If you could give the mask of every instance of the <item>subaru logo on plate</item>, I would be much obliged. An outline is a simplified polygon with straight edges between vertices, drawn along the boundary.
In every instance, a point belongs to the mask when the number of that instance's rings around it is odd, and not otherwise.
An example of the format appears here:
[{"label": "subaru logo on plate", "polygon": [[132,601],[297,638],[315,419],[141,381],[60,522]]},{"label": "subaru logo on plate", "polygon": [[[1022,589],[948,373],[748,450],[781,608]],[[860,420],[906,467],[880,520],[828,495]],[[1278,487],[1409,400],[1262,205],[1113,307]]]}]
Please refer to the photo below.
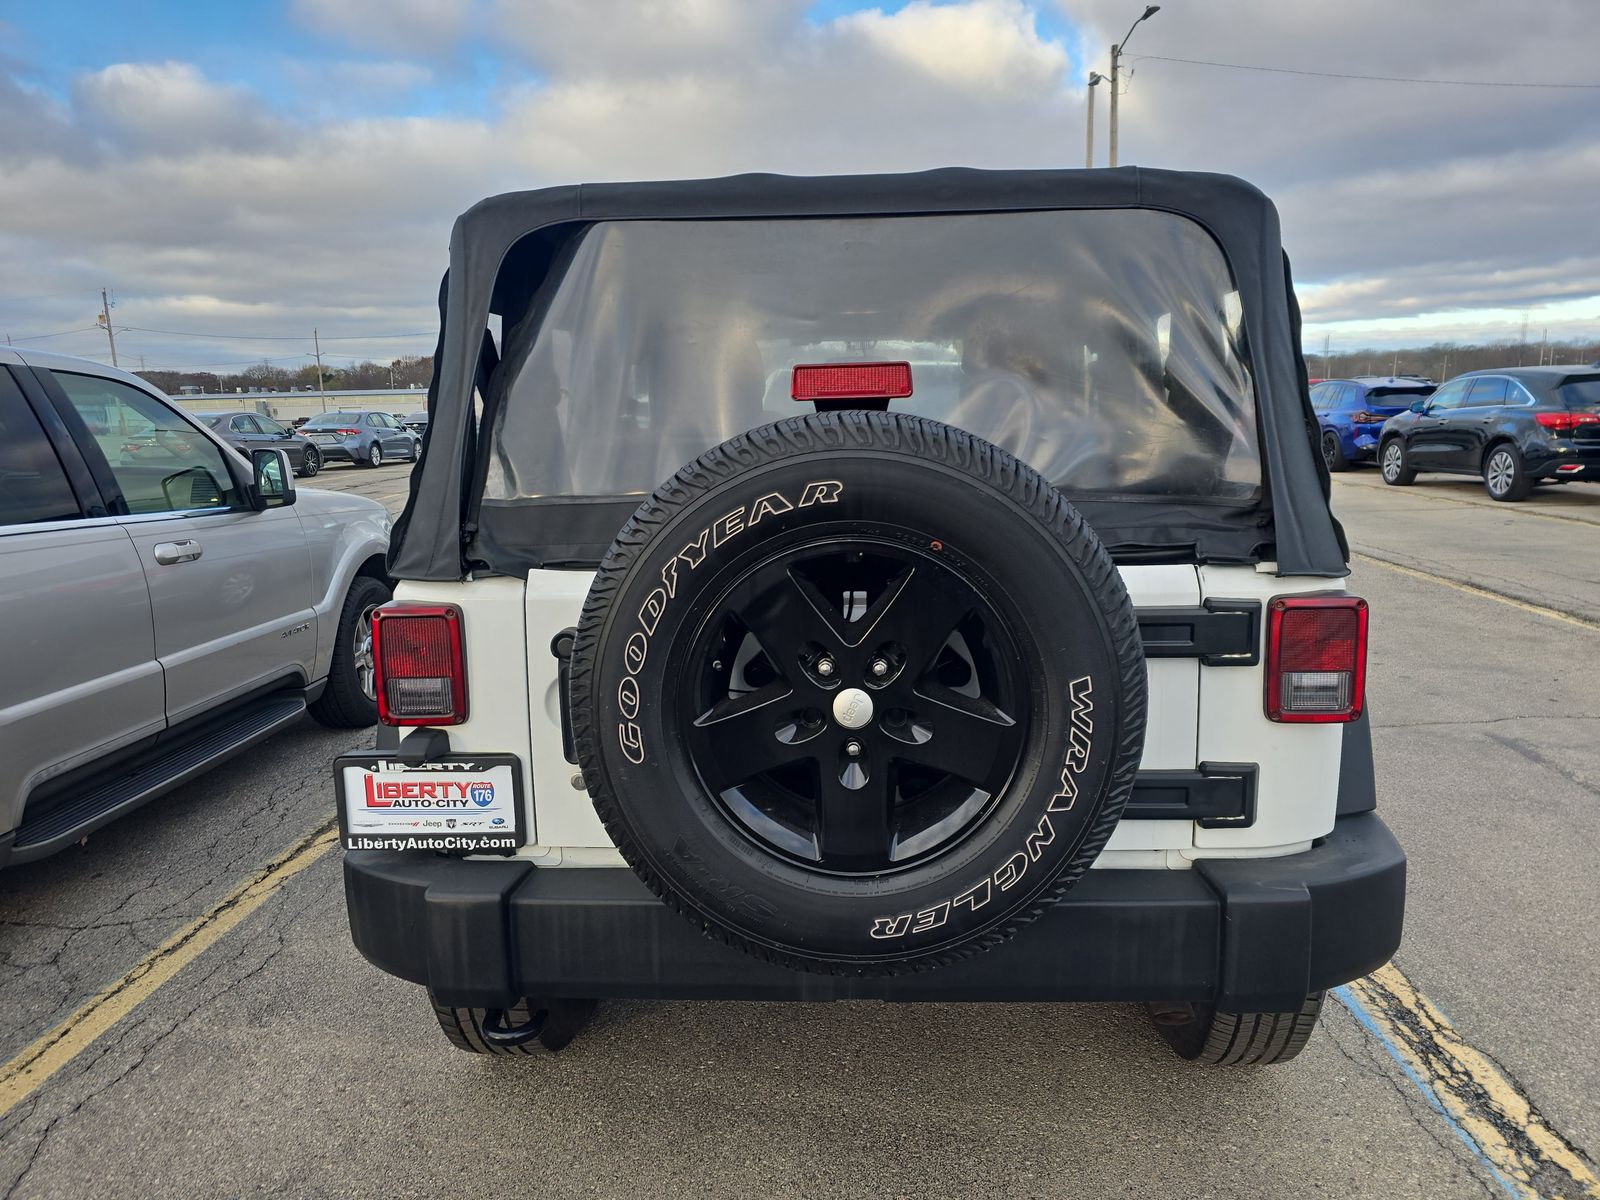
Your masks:
[{"label": "subaru logo on plate", "polygon": [[471,801],[481,807],[487,807],[493,802],[495,793],[494,785],[489,782],[473,782],[469,788],[469,794]]},{"label": "subaru logo on plate", "polygon": [[501,826],[505,824],[504,818],[496,817],[491,819],[491,825],[496,826]]}]

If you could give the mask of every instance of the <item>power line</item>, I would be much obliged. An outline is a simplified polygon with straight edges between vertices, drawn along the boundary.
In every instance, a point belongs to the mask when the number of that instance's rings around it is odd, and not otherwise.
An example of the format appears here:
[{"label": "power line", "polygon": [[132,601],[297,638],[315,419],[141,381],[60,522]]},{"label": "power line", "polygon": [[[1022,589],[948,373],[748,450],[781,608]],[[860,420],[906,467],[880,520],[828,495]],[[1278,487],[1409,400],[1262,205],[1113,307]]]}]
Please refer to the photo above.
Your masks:
[{"label": "power line", "polygon": [[1536,82],[1414,78],[1306,70],[1155,55],[1127,55],[1131,58],[1231,69],[1315,77],[1380,82],[1502,88],[1521,88],[1571,90],[1600,90],[1600,83]]},{"label": "power line", "polygon": [[[244,335],[165,330],[131,326],[119,326],[121,330],[173,336],[205,338],[225,340],[271,341],[305,341],[304,335]],[[420,332],[358,335],[344,335],[329,337],[329,341],[350,340],[385,340],[435,336],[437,331],[418,331]]]},{"label": "power line", "polygon": [[62,331],[13,338],[14,342],[22,342],[42,340],[84,332],[98,331],[102,326],[97,325]]}]

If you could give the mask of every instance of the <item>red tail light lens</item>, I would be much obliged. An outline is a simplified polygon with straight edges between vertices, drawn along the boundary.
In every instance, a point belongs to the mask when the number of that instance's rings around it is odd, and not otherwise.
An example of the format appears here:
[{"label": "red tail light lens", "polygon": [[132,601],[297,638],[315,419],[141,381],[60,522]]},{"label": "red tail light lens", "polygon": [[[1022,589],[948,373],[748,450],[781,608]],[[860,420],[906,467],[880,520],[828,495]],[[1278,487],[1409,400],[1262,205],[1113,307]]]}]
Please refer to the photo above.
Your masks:
[{"label": "red tail light lens", "polygon": [[1288,723],[1347,722],[1358,718],[1363,710],[1369,605],[1361,598],[1342,596],[1281,596],[1270,601],[1267,636],[1265,708],[1268,719]]},{"label": "red tail light lens", "polygon": [[1559,432],[1570,432],[1583,425],[1600,424],[1600,414],[1577,412],[1540,412],[1535,414],[1536,421],[1545,428]]},{"label": "red tail light lens", "polygon": [[378,609],[373,618],[372,639],[379,716],[382,723],[394,726],[429,726],[461,724],[468,717],[461,613],[455,606],[396,603]]},{"label": "red tail light lens", "polygon": [[822,364],[804,364],[793,367],[791,395],[795,401],[858,399],[885,399],[904,398],[912,395],[912,376],[910,362],[879,362],[874,363]]},{"label": "red tail light lens", "polygon": [[1388,417],[1383,415],[1366,411],[1361,411],[1354,414],[1351,419],[1353,423],[1360,424],[1366,424],[1383,423],[1387,421]]}]

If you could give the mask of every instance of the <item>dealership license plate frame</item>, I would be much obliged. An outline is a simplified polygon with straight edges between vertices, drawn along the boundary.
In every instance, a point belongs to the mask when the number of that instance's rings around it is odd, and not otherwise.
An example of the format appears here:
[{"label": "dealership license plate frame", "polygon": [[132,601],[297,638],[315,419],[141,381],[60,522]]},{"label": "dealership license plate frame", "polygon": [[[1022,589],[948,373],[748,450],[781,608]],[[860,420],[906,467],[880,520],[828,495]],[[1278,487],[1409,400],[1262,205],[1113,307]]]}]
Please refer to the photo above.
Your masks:
[{"label": "dealership license plate frame", "polygon": [[[406,763],[379,751],[339,755],[333,766],[340,841],[345,850],[419,850],[458,854],[511,854],[527,843],[528,830],[522,761],[512,754],[450,754],[421,763]],[[402,804],[404,797],[388,797],[391,803],[369,807],[362,803],[359,817],[352,820],[351,801],[364,801],[368,794],[360,773],[377,783],[464,784],[465,792],[459,805],[439,806],[437,797],[417,796],[418,805]],[[496,794],[488,806],[472,801],[471,783],[493,782]],[[463,825],[466,820],[488,822],[501,813],[508,829]],[[511,808],[507,813],[500,794],[500,783],[509,775]],[[375,822],[379,814],[391,818],[386,822]]]}]

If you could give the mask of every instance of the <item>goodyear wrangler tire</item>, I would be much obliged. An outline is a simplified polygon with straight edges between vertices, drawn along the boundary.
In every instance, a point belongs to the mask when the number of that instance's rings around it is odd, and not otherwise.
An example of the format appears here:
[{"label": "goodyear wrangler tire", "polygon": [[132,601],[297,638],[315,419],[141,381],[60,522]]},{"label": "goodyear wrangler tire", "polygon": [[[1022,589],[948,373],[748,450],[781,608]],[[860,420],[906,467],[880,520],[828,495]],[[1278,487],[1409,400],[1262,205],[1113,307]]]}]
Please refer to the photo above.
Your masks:
[{"label": "goodyear wrangler tire", "polygon": [[638,876],[705,932],[766,960],[816,972],[886,974],[938,966],[1001,943],[1081,877],[1108,840],[1130,793],[1143,743],[1145,668],[1135,615],[1113,562],[1078,512],[1037,473],[987,442],[942,424],[900,414],[847,411],[789,419],[732,439],[682,469],[640,506],[611,547],[590,590],[574,644],[570,697],[582,775],[606,829]]}]

